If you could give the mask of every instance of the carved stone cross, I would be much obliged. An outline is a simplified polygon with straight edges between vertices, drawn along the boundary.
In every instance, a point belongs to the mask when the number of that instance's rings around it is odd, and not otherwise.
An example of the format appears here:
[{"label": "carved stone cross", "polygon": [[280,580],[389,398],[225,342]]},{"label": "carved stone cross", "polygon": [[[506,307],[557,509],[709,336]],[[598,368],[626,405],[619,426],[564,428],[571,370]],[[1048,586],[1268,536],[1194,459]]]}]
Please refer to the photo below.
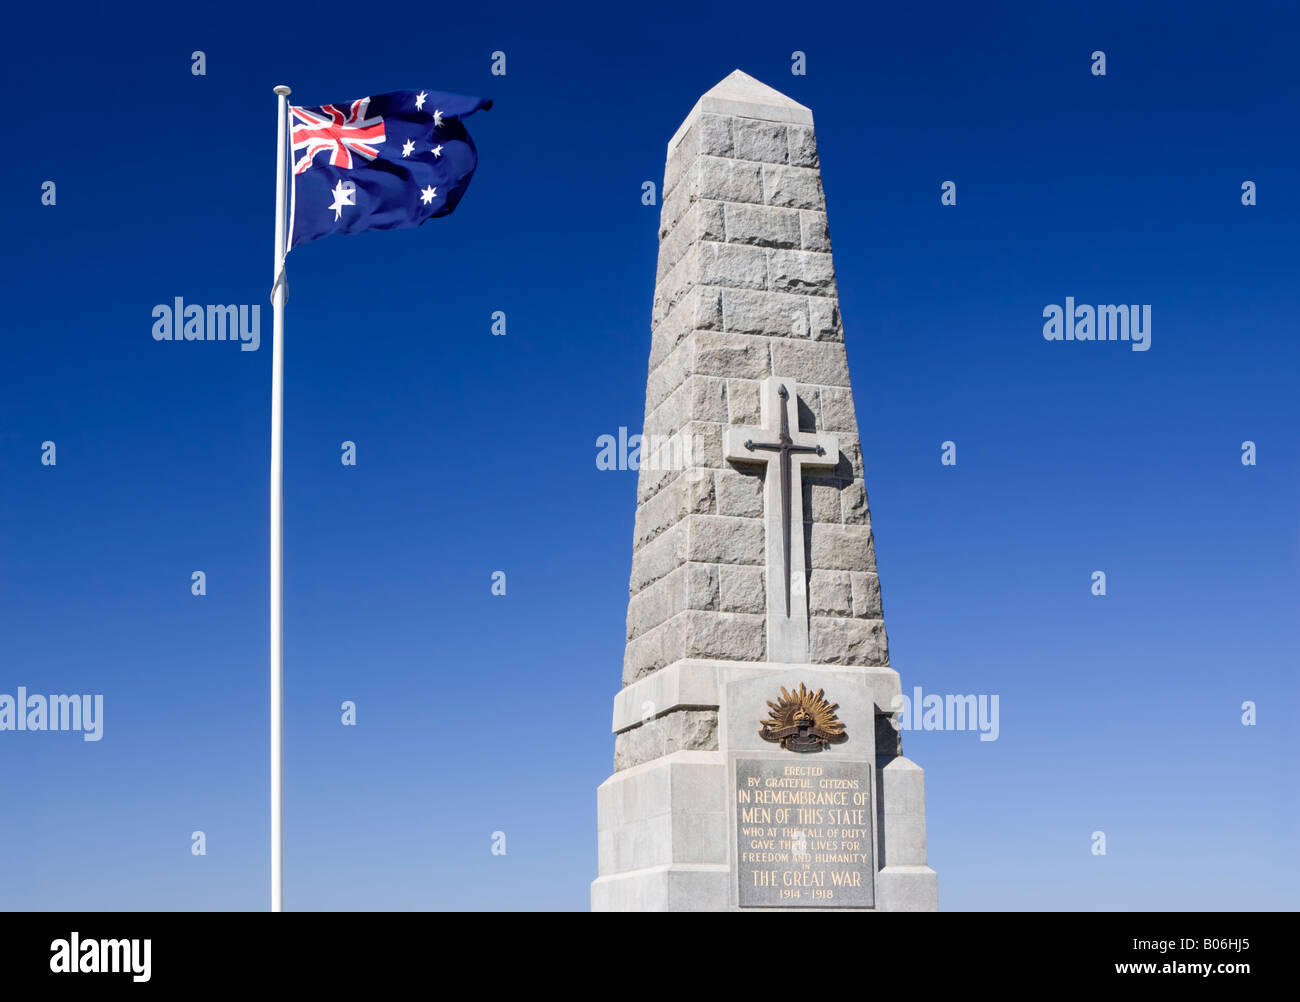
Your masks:
[{"label": "carved stone cross", "polygon": [[764,511],[766,530],[767,633],[768,661],[780,663],[806,663],[808,656],[808,615],[806,558],[804,545],[801,472],[804,467],[834,468],[840,460],[836,435],[798,432],[797,385],[793,380],[770,376],[761,384],[761,428],[728,428],[724,438],[724,457],[734,463],[766,463]]}]

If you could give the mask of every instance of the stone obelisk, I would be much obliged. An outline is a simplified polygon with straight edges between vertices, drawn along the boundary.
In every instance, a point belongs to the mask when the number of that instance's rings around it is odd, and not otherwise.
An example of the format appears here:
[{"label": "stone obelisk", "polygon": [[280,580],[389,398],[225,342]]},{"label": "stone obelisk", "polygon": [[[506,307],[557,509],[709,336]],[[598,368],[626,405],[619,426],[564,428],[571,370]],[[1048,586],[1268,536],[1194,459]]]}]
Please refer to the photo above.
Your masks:
[{"label": "stone obelisk", "polygon": [[598,790],[599,874],[590,891],[594,910],[728,910],[821,908],[887,911],[936,909],[937,877],[926,863],[923,771],[903,756],[896,718],[902,688],[889,662],[858,431],[844,344],[812,116],[809,109],[737,70],[702,97],[668,144],[621,692],[614,703],[615,772]]}]

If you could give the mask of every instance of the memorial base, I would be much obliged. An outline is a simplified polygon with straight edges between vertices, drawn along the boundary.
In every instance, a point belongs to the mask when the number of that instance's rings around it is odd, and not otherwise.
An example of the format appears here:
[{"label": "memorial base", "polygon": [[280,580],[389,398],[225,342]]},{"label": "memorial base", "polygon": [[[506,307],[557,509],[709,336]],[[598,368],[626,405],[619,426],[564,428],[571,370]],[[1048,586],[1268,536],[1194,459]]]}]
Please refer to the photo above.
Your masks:
[{"label": "memorial base", "polygon": [[[620,692],[615,708],[615,732],[647,724],[627,716],[636,705],[668,705],[664,713],[717,707],[717,749],[676,751],[614,773],[598,790],[599,877],[592,883],[591,904],[595,911],[760,911],[783,910],[931,911],[937,908],[937,876],[925,863],[924,771],[901,755],[877,756],[877,727],[889,727],[890,693],[897,691],[897,674],[888,668],[871,669],[696,661],[678,663]],[[817,751],[793,751],[771,738],[772,705],[802,688],[807,693],[823,692],[843,733]],[[797,748],[800,735],[791,734],[786,743]]]}]

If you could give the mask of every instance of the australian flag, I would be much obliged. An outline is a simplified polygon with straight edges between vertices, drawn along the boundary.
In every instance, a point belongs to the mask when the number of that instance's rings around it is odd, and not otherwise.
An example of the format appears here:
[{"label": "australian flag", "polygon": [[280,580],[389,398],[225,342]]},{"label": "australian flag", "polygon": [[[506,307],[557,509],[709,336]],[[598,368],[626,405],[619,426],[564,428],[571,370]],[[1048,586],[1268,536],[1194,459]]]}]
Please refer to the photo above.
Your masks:
[{"label": "australian flag", "polygon": [[477,152],[462,120],[477,110],[491,108],[492,100],[426,91],[398,91],[339,104],[291,108],[292,180],[289,249],[330,234],[412,227],[453,211],[467,189],[477,164]]}]

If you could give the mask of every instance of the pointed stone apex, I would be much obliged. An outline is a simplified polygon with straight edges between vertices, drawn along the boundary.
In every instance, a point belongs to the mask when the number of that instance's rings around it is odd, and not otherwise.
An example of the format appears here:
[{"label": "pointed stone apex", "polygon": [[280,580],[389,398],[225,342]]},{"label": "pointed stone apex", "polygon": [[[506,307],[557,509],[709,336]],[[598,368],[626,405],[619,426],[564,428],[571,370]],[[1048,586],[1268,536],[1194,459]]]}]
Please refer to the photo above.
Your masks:
[{"label": "pointed stone apex", "polygon": [[701,113],[728,115],[773,122],[813,125],[813,117],[810,109],[737,68],[702,96],[675,134],[669,144],[670,151]]},{"label": "pointed stone apex", "polygon": [[812,124],[812,115],[810,110],[787,96],[740,70],[738,68],[702,96],[701,100],[706,106],[706,110],[715,110],[707,105],[743,105],[746,110],[739,111],[731,110],[724,112],[774,121]]}]

